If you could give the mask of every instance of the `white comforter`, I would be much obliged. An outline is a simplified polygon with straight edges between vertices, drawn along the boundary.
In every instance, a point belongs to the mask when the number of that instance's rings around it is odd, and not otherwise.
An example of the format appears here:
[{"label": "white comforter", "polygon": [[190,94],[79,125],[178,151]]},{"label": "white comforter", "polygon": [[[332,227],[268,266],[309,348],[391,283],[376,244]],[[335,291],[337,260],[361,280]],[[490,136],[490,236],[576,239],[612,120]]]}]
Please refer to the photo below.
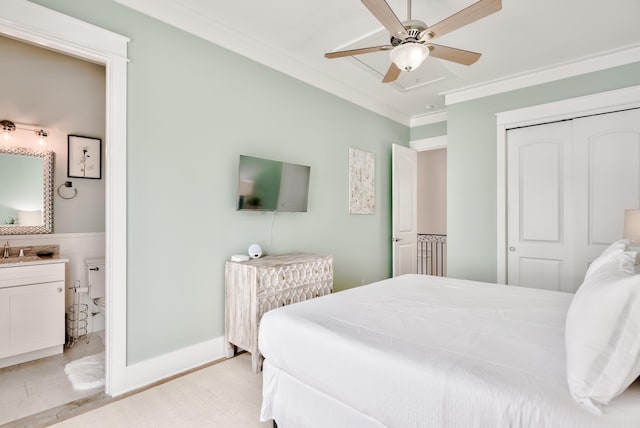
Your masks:
[{"label": "white comforter", "polygon": [[[592,414],[571,399],[566,382],[564,335],[564,321],[573,294],[427,276],[406,275],[268,312],[261,320],[259,338],[260,349],[271,369],[269,379],[265,381],[262,418],[274,418],[274,406],[286,407],[288,398],[278,394],[278,377],[273,375],[274,369],[320,396],[329,396],[375,425],[390,427],[482,428],[507,427],[580,427],[640,427],[640,386],[639,381],[604,409],[602,416]],[[305,412],[304,405],[288,407],[290,412]]]}]

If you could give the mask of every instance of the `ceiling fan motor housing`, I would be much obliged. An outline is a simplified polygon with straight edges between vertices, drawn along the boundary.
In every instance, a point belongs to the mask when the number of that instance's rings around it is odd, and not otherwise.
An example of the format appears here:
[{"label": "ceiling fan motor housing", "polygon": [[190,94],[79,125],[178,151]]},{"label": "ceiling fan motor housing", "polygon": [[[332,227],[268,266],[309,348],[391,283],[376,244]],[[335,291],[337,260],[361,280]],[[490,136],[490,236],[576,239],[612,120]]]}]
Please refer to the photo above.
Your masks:
[{"label": "ceiling fan motor housing", "polygon": [[390,42],[392,46],[397,46],[409,42],[417,42],[421,32],[427,29],[427,25],[423,21],[417,20],[410,20],[402,22],[404,26],[409,36],[404,40],[391,35]]}]

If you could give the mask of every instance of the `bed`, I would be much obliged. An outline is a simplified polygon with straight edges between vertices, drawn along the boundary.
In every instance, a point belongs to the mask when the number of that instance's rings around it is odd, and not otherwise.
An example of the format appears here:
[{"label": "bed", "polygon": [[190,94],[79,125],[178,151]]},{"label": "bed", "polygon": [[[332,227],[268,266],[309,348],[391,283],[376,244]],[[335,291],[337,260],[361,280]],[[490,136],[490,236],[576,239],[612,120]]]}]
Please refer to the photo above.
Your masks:
[{"label": "bed", "polygon": [[267,312],[261,320],[259,336],[260,351],[264,357],[261,420],[274,420],[280,428],[331,427],[434,427],[438,428],[507,427],[611,428],[640,426],[640,381],[636,381],[599,412],[590,411],[571,397],[567,383],[565,340],[565,320],[574,294],[422,275],[405,275]]}]

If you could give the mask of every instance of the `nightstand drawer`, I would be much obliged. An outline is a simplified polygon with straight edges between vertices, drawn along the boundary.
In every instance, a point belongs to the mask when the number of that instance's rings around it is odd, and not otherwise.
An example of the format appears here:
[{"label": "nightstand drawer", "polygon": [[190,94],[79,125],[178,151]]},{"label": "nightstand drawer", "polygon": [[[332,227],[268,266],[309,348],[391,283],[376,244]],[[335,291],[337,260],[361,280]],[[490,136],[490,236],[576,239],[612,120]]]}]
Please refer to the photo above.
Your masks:
[{"label": "nightstand drawer", "polygon": [[311,262],[299,263],[294,263],[272,267],[266,267],[258,270],[257,279],[257,291],[258,295],[282,291],[303,286],[320,281],[333,280],[333,272],[331,258]]},{"label": "nightstand drawer", "polygon": [[259,296],[257,300],[257,317],[258,323],[262,316],[268,311],[276,308],[326,295],[332,293],[333,283],[332,278],[304,286],[291,289],[278,293]]}]

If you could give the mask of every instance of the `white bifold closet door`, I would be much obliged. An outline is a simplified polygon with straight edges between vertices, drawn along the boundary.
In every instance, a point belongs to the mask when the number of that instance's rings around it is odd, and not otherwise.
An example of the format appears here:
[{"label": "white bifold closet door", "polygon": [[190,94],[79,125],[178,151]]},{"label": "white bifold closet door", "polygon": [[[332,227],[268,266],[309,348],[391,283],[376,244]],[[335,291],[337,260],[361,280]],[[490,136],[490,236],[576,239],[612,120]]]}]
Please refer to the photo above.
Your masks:
[{"label": "white bifold closet door", "polygon": [[640,208],[640,108],[553,123],[509,130],[507,136],[507,284],[572,292],[578,288],[590,263],[612,242],[622,237],[624,210],[630,208]]}]

